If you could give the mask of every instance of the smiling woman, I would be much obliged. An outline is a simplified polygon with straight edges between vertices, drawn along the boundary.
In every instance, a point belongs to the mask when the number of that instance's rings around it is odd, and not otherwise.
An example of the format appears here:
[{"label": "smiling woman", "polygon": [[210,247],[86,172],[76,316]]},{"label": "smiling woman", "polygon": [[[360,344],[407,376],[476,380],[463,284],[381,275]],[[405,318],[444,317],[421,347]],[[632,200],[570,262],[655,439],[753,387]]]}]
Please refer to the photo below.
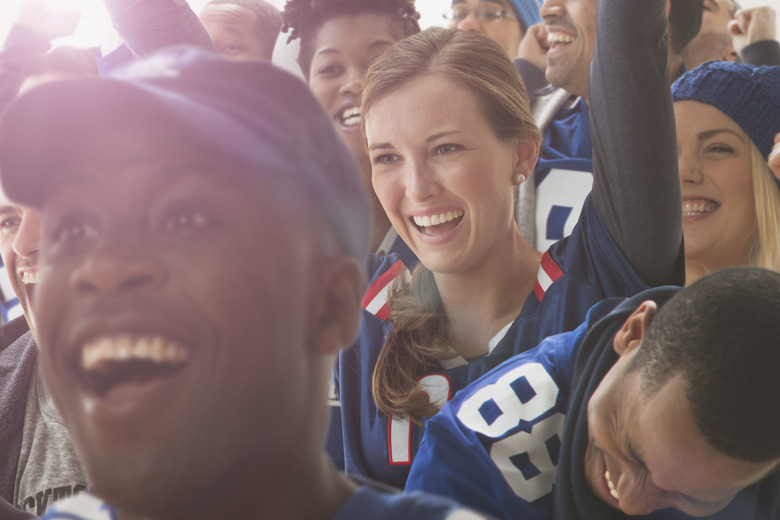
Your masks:
[{"label": "smiling woman", "polygon": [[690,284],[707,273],[732,265],[752,265],[780,271],[780,246],[776,238],[780,227],[780,191],[767,162],[780,129],[780,67],[759,67],[722,61],[704,63],[685,74],[672,86],[677,126],[680,179],[682,187],[687,274],[686,281]]},{"label": "smiling woman", "polygon": [[[541,338],[577,327],[591,305],[610,296],[629,295],[652,284],[681,284],[681,213],[675,149],[672,114],[665,71],[666,49],[657,46],[661,24],[643,25],[638,21],[608,42],[621,42],[622,52],[606,51],[614,60],[602,67],[624,71],[648,90],[628,89],[624,96],[595,99],[591,113],[598,138],[594,140],[595,187],[570,237],[540,253],[524,239],[514,220],[514,191],[536,165],[540,139],[520,77],[502,46],[471,31],[431,28],[399,41],[370,65],[361,94],[362,121],[372,168],[372,185],[394,228],[420,261],[410,273],[395,255],[370,260],[371,283],[363,302],[365,311],[358,345],[341,353],[335,376],[346,470],[403,487],[413,461],[431,455],[420,443],[423,425],[450,397],[500,363],[536,345]],[[626,135],[639,135],[649,127],[661,129],[651,151],[641,139],[624,139]],[[629,33],[649,45],[636,50],[622,45]],[[621,20],[629,3],[617,0],[610,21]],[[654,0],[652,7],[658,18],[664,17],[662,0]],[[629,109],[644,108],[634,121],[622,115]],[[640,101],[633,96],[643,95],[655,85],[658,95]],[[603,92],[603,82],[594,81],[592,90]]]}]

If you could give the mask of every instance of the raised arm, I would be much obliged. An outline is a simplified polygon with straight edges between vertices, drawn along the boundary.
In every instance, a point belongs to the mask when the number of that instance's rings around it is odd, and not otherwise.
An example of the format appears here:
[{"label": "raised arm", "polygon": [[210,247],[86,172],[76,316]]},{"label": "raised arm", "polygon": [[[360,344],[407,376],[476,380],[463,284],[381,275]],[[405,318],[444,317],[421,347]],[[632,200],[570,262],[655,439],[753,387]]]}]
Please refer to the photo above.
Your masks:
[{"label": "raised arm", "polygon": [[103,0],[114,27],[126,45],[136,57],[143,58],[164,47],[183,44],[193,45],[209,51],[216,52],[213,42],[186,0]]},{"label": "raised arm", "polygon": [[681,195],[677,161],[675,123],[668,75],[665,0],[599,0],[598,33],[590,77],[590,123],[593,148],[594,183],[592,194],[593,203],[611,235],[637,273],[650,285],[684,284]]},{"label": "raised arm", "polygon": [[79,22],[80,14],[74,11],[55,12],[46,8],[37,0],[26,0],[21,6],[18,18],[11,27],[0,53],[0,108],[4,107],[15,98],[24,72],[25,67],[29,60],[47,53],[51,47],[52,40],[72,34]]}]

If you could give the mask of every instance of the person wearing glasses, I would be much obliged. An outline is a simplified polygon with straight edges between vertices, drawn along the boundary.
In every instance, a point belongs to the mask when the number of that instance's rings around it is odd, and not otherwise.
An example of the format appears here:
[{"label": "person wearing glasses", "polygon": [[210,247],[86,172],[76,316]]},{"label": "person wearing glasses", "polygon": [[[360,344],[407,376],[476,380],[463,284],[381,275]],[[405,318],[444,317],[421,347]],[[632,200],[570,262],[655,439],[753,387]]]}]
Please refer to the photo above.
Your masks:
[{"label": "person wearing glasses", "polygon": [[520,43],[529,27],[534,24],[542,22],[538,12],[542,2],[538,0],[453,0],[450,10],[444,14],[444,18],[449,21],[449,28],[455,28],[475,32],[492,40],[502,47],[511,59],[518,58]]}]

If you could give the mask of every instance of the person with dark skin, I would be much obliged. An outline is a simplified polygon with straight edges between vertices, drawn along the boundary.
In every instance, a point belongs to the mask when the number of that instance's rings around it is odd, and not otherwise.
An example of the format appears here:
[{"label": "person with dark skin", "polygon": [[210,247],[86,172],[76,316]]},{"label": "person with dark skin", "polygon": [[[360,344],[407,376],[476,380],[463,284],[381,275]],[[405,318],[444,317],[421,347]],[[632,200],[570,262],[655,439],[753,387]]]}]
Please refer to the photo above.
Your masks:
[{"label": "person with dark skin", "polygon": [[393,229],[371,186],[371,167],[364,139],[360,130],[360,93],[368,66],[400,39],[419,32],[418,15],[412,0],[288,0],[283,11],[284,24],[281,31],[289,33],[288,42],[300,40],[297,62],[306,81],[315,97],[331,117],[334,126],[352,154],[365,181],[371,204],[372,231],[369,251],[380,254],[399,253],[410,268],[417,260]]},{"label": "person with dark skin", "polygon": [[261,519],[455,519],[467,514],[453,502],[426,495],[401,495],[339,473],[321,449],[328,419],[327,386],[334,355],[356,337],[360,299],[365,286],[364,257],[369,237],[368,206],[363,185],[350,156],[306,86],[293,76],[265,62],[233,62],[190,47],[171,48],[103,79],[67,79],[33,88],[9,107],[0,123],[0,167],[3,187],[16,202],[41,210],[43,232],[35,313],[40,332],[42,374],[92,481],[92,490],[55,505],[43,518],[192,520],[222,518]]},{"label": "person with dark skin", "polygon": [[780,512],[780,425],[771,399],[780,391],[776,374],[780,328],[775,317],[780,310],[780,274],[763,268],[740,266],[717,271],[682,289],[670,286],[651,289],[628,299],[607,299],[592,308],[586,321],[573,332],[547,338],[534,349],[513,358],[455,396],[428,424],[421,451],[427,455],[413,466],[408,489],[424,489],[445,496],[456,496],[469,506],[504,519],[553,520],[684,520],[702,516],[710,520],[775,520]]}]

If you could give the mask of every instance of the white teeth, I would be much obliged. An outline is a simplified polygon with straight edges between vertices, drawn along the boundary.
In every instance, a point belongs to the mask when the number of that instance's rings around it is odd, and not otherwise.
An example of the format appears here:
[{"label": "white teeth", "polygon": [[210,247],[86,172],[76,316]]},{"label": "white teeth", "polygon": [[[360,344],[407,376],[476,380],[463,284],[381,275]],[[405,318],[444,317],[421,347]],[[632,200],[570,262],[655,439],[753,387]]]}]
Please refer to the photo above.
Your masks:
[{"label": "white teeth", "polygon": [[570,43],[574,41],[574,37],[566,33],[558,32],[553,32],[547,34],[547,40],[548,44],[561,43]]},{"label": "white teeth", "polygon": [[449,212],[428,216],[414,216],[413,220],[416,225],[422,227],[428,227],[443,224],[463,216],[464,212],[463,210],[457,210],[455,211],[447,211]]},{"label": "white teeth", "polygon": [[718,205],[709,201],[700,200],[698,201],[685,201],[683,204],[683,216],[694,216],[707,213],[712,212],[718,209]]},{"label": "white teeth", "polygon": [[83,348],[81,354],[81,366],[86,371],[101,371],[107,362],[118,362],[130,360],[141,360],[161,364],[180,366],[189,360],[189,352],[185,347],[178,343],[160,336],[133,337],[124,334],[110,337],[101,337],[86,344]]},{"label": "white teeth", "polygon": [[341,115],[341,119],[342,123],[346,126],[357,126],[360,122],[360,107],[352,107],[344,110]]},{"label": "white teeth", "polygon": [[25,284],[36,284],[38,281],[38,276],[37,272],[24,272],[22,275],[22,282]]},{"label": "white teeth", "polygon": [[619,500],[619,496],[617,491],[610,477],[609,471],[606,471],[604,475],[606,481],[610,492],[611,496],[617,500]]}]

